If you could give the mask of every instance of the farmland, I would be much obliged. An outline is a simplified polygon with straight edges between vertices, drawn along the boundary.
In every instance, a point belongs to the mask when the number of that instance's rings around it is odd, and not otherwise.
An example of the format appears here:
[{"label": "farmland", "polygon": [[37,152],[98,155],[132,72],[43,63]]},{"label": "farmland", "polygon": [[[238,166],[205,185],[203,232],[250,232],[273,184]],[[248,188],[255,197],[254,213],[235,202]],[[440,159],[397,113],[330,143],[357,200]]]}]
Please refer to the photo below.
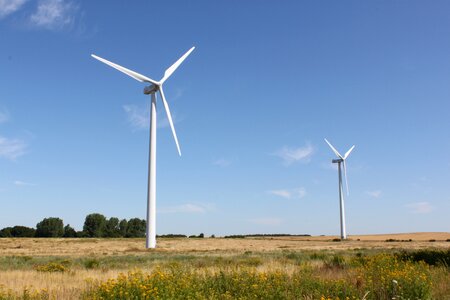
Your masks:
[{"label": "farmland", "polygon": [[[405,296],[424,295],[430,298],[443,299],[450,294],[449,269],[439,261],[450,250],[450,233],[412,233],[408,234],[353,236],[347,241],[339,242],[334,236],[295,237],[251,237],[231,239],[219,238],[168,238],[158,239],[158,249],[146,250],[143,239],[42,239],[33,238],[0,239],[0,299],[28,298],[43,299],[52,298],[61,299],[98,298],[103,299],[128,298],[151,298],[156,296],[167,300],[177,295],[181,298],[206,298],[233,299],[237,297],[247,298],[286,298],[317,299],[323,298],[377,299],[394,295]],[[432,259],[436,253],[444,255],[428,263],[418,262],[422,259],[405,259],[409,253],[418,253]]]}]

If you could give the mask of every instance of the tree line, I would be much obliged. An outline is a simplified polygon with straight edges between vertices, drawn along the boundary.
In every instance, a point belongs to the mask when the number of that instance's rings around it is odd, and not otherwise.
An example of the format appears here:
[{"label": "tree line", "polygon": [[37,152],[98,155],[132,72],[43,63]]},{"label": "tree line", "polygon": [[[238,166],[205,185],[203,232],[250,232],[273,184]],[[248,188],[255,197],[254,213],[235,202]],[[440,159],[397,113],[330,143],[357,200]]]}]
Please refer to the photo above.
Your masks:
[{"label": "tree line", "polygon": [[124,219],[120,220],[116,217],[112,217],[108,219],[103,215],[98,213],[94,213],[86,216],[82,231],[77,231],[68,224],[64,226],[64,223],[62,219],[54,217],[45,218],[36,225],[36,228],[21,226],[7,227],[0,230],[0,237],[62,237],[73,238],[78,237],[107,238],[118,238],[122,237],[127,238],[132,238],[145,237],[146,229],[146,221],[138,218],[132,218],[128,220]]}]

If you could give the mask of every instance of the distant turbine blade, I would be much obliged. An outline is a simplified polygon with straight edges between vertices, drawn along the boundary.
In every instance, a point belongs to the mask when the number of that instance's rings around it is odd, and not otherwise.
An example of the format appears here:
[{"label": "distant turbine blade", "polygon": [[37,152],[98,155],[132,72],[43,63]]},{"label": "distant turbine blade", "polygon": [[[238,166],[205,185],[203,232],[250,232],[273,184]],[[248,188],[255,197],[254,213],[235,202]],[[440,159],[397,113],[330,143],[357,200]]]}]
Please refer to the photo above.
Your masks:
[{"label": "distant turbine blade", "polygon": [[193,47],[189,50],[180,58],[170,67],[166,70],[164,76],[160,81],[161,84],[165,82],[180,65],[195,48],[196,47]]},{"label": "distant turbine blade", "polygon": [[128,69],[97,56],[93,54],[91,54],[92,57],[116,69],[137,80],[141,82],[148,82],[153,84],[158,85],[158,82],[138,73]]},{"label": "distant turbine blade", "polygon": [[179,154],[181,157],[181,152],[177,137],[173,122],[169,107],[167,102],[163,91],[162,86],[159,89],[163,103],[167,116],[173,135],[177,148]]},{"label": "distant turbine blade", "polygon": [[349,195],[349,191],[348,182],[347,176],[346,163],[344,159],[343,164],[343,165],[345,180],[346,186],[347,196]]},{"label": "distant turbine blade", "polygon": [[344,158],[345,159],[346,159],[352,151],[354,149],[355,145],[354,145],[345,153]]},{"label": "distant turbine blade", "polygon": [[327,144],[329,145],[332,150],[339,158],[344,159],[344,157],[342,157],[338,151],[331,145],[331,142],[330,144],[326,138],[324,139]]}]

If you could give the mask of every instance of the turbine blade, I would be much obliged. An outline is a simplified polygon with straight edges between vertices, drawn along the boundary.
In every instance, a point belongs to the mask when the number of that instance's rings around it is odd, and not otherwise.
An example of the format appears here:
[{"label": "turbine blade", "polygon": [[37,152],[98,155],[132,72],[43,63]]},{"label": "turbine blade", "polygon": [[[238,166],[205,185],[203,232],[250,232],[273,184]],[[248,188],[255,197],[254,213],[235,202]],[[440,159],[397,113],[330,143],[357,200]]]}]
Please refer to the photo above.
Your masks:
[{"label": "turbine blade", "polygon": [[352,151],[354,149],[355,145],[354,145],[345,153],[344,158],[345,159],[346,159]]},{"label": "turbine blade", "polygon": [[338,151],[331,145],[331,142],[330,144],[326,138],[324,139],[327,144],[329,145],[332,150],[339,158],[344,159],[344,157],[342,157]]},{"label": "turbine blade", "polygon": [[347,176],[346,163],[344,159],[343,164],[343,165],[345,180],[346,186],[347,196],[349,195],[349,191],[348,182]]},{"label": "turbine blade", "polygon": [[119,65],[97,56],[93,54],[91,54],[92,57],[116,69],[137,80],[141,82],[146,82],[158,85],[158,82],[138,73],[128,69]]},{"label": "turbine blade", "polygon": [[181,64],[187,57],[195,48],[196,47],[193,47],[190,49],[180,58],[170,67],[166,70],[164,76],[160,81],[161,84],[165,82],[173,73]]},{"label": "turbine blade", "polygon": [[160,92],[163,104],[164,105],[167,116],[173,135],[177,148],[179,154],[181,157],[181,152],[177,137],[173,122],[169,107],[167,102],[163,91],[162,86],[161,86],[159,90],[159,92]]}]

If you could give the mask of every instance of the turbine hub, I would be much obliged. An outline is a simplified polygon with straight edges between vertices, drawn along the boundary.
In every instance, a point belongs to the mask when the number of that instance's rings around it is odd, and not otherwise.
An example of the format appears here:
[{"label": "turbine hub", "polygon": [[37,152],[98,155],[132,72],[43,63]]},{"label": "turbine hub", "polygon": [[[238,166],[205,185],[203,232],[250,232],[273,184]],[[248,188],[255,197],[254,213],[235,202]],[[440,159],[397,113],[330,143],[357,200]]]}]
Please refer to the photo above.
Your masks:
[{"label": "turbine hub", "polygon": [[154,84],[153,84],[149,86],[147,86],[145,87],[143,92],[147,95],[155,93],[158,90],[158,86]]}]

